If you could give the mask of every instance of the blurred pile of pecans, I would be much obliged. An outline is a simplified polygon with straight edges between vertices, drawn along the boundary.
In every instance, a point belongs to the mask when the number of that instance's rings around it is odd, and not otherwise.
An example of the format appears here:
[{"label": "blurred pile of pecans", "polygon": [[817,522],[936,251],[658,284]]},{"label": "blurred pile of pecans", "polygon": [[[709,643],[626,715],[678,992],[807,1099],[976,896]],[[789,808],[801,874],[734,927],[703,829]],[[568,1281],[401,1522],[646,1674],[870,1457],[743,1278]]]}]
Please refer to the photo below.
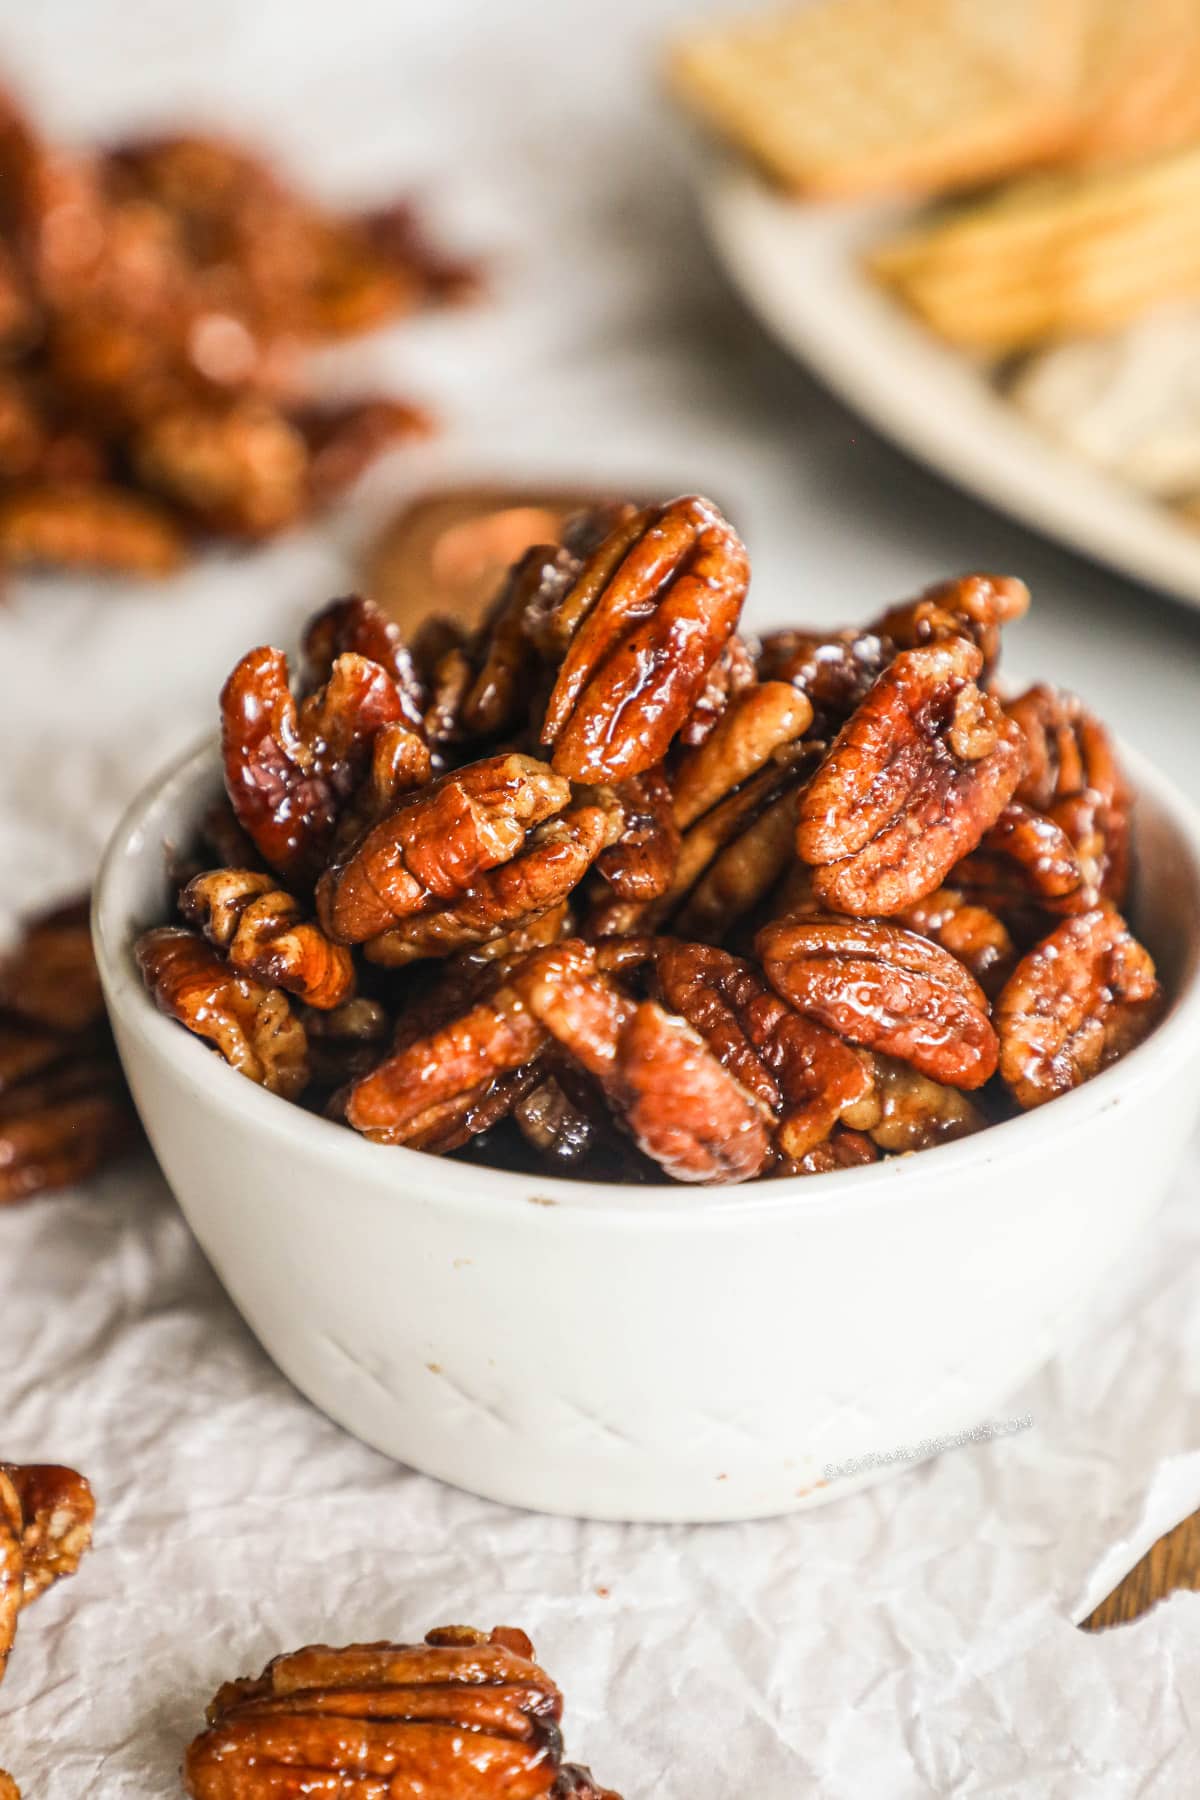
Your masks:
[{"label": "blurred pile of pecans", "polygon": [[334,214],[292,188],[258,156],[217,137],[181,135],[120,144],[108,149],[68,150],[44,140],[10,96],[0,98],[0,562],[158,575],[178,566],[198,539],[265,539],[322,510],[382,449],[429,426],[426,414],[408,403],[375,396],[323,407],[305,389],[304,356],[313,346],[363,332],[424,305],[463,298],[477,285],[475,269],[432,251],[410,206],[401,203],[357,214]]}]

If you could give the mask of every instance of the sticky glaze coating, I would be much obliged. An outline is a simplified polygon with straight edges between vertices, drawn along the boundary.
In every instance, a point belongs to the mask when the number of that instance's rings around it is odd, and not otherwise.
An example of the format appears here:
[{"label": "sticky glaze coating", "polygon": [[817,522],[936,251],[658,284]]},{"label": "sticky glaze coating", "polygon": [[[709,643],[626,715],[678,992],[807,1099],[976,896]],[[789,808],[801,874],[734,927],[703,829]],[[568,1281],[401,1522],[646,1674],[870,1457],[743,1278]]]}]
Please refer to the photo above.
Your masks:
[{"label": "sticky glaze coating", "polygon": [[179,885],[179,919],[145,935],[137,954],[157,1002],[246,1076],[385,1145],[607,1179],[711,1184],[833,1172],[962,1138],[1088,1080],[1152,1029],[1162,1004],[1152,963],[1117,910],[1127,894],[1132,799],[1105,730],[1073,696],[1040,684],[1008,700],[994,684],[1003,631],[1026,612],[1029,591],[1011,576],[966,574],[888,607],[862,628],[778,630],[757,643],[738,631],[750,565],[736,532],[709,501],[694,495],[652,506],[608,503],[564,522],[560,541],[526,549],[472,629],[434,620],[409,642],[362,597],[334,600],[308,627],[298,695],[281,651],[263,645],[243,657],[221,696],[227,802],[206,815]]},{"label": "sticky glaze coating", "polygon": [[562,1695],[534,1658],[533,1646],[521,1630],[497,1627],[489,1635],[464,1627],[442,1627],[416,1645],[377,1643],[334,1648],[313,1645],[275,1658],[257,1679],[239,1679],[221,1686],[207,1710],[208,1727],[191,1743],[184,1761],[184,1786],[191,1800],[282,1800],[317,1792],[350,1800],[417,1800],[421,1796],[449,1800],[619,1800],[619,1796],[595,1784],[588,1770],[562,1761]]}]

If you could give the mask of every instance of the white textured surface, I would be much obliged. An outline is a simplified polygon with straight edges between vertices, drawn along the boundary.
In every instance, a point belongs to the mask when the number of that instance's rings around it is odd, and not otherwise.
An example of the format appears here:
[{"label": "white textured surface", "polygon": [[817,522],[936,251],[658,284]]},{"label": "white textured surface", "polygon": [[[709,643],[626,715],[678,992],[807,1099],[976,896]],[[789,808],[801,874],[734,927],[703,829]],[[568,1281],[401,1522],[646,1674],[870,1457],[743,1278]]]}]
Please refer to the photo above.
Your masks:
[{"label": "white textured surface", "polygon": [[[400,1471],[336,1431],[275,1375],[216,1287],[157,1178],[140,1168],[0,1218],[0,1426],[5,1456],[71,1460],[93,1477],[101,1502],[99,1545],[81,1573],[27,1616],[0,1700],[0,1763],[21,1777],[28,1800],[158,1800],[216,1682],[302,1640],[411,1635],[445,1618],[523,1623],[568,1693],[569,1744],[631,1800],[958,1795],[1170,1797],[1200,1792],[1200,1757],[1189,1722],[1200,1705],[1200,1600],[1180,1594],[1139,1624],[1091,1641],[1071,1626],[1160,1532],[1200,1503],[1200,1234],[1195,1156],[1149,1240],[1098,1302],[1076,1347],[1011,1402],[1035,1428],[993,1445],[957,1450],[880,1488],[786,1523],[688,1530],[586,1526],[509,1514]],[[412,171],[463,237],[492,247],[498,276],[488,310],[432,320],[350,358],[440,402],[456,428],[440,445],[382,470],[352,517],[250,559],[208,562],[160,592],[22,584],[0,611],[0,902],[7,916],[87,875],[115,813],[144,775],[207,724],[218,680],[249,640],[292,636],[307,610],[344,584],[359,531],[390,495],[450,468],[566,472],[712,491],[737,517],[756,556],[755,618],[853,618],[938,573],[976,563],[1015,569],[1033,582],[1037,613],[1013,641],[1010,669],[1071,680],[1129,737],[1200,795],[1200,620],[1070,559],[954,494],[887,451],[763,344],[715,277],[685,198],[683,144],[655,106],[646,53],[676,6],[597,0],[565,6],[210,1],[203,9],[45,3],[0,15],[0,53],[64,129],[109,129],[197,110],[236,123],[257,110],[263,133],[331,192],[387,190],[392,171]]]}]

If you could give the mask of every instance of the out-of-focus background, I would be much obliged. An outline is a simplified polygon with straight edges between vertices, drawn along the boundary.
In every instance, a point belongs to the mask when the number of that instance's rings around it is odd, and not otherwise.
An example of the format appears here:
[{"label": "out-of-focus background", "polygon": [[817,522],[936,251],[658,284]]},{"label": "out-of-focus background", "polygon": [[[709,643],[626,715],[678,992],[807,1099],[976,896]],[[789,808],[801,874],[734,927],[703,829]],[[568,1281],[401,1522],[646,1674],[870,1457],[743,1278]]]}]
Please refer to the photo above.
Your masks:
[{"label": "out-of-focus background", "polygon": [[663,43],[733,9],[693,0],[542,5],[347,1],[335,8],[216,0],[204,9],[48,3],[0,23],[0,67],[46,134],[70,143],[213,125],[274,153],[287,173],[331,203],[367,203],[411,191],[424,205],[440,240],[485,259],[488,291],[477,304],[436,311],[320,355],[319,374],[332,392],[366,384],[430,404],[444,421],[439,436],[397,449],[324,521],[247,552],[217,548],[162,583],[52,576],[13,578],[0,611],[0,697],[7,739],[0,786],[0,903],[15,909],[86,874],[119,802],[172,751],[212,723],[218,682],[250,641],[290,641],[300,621],[321,599],[354,583],[360,548],[400,498],[448,479],[526,477],[660,490],[707,489],[732,513],[754,557],[751,621],[853,619],[943,573],[981,564],[1021,573],[1034,587],[1034,612],[1010,644],[1011,669],[1066,681],[1149,754],[1194,782],[1200,618],[1021,529],[890,448],[770,342],[736,297],[702,233],[694,191],[708,148],[663,91]]}]

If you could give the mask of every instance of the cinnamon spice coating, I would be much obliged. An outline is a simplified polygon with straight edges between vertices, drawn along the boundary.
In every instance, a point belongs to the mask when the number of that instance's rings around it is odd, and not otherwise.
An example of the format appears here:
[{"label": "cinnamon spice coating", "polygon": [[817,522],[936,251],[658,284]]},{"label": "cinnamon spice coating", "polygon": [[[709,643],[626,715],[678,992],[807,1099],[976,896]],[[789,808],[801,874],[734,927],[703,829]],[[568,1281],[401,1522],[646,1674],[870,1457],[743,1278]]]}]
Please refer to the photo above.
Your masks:
[{"label": "cinnamon spice coating", "polygon": [[757,645],[737,633],[750,564],[735,531],[708,500],[688,495],[656,506],[606,504],[565,523],[559,541],[525,550],[472,630],[435,620],[409,643],[365,598],[335,600],[308,627],[301,698],[279,651],[264,645],[243,657],[221,696],[228,812],[206,815],[201,851],[178,901],[185,923],[147,933],[138,955],[158,1002],[249,1077],[384,1144],[503,1163],[704,1184],[835,1172],[963,1138],[1092,1077],[1151,1030],[1162,1006],[1152,961],[1115,908],[1128,887],[1132,798],[1107,734],[1073,697],[1042,684],[1004,704],[992,683],[1003,633],[1029,605],[1023,582],[996,575],[964,575],[886,609],[865,629],[776,631]]}]

